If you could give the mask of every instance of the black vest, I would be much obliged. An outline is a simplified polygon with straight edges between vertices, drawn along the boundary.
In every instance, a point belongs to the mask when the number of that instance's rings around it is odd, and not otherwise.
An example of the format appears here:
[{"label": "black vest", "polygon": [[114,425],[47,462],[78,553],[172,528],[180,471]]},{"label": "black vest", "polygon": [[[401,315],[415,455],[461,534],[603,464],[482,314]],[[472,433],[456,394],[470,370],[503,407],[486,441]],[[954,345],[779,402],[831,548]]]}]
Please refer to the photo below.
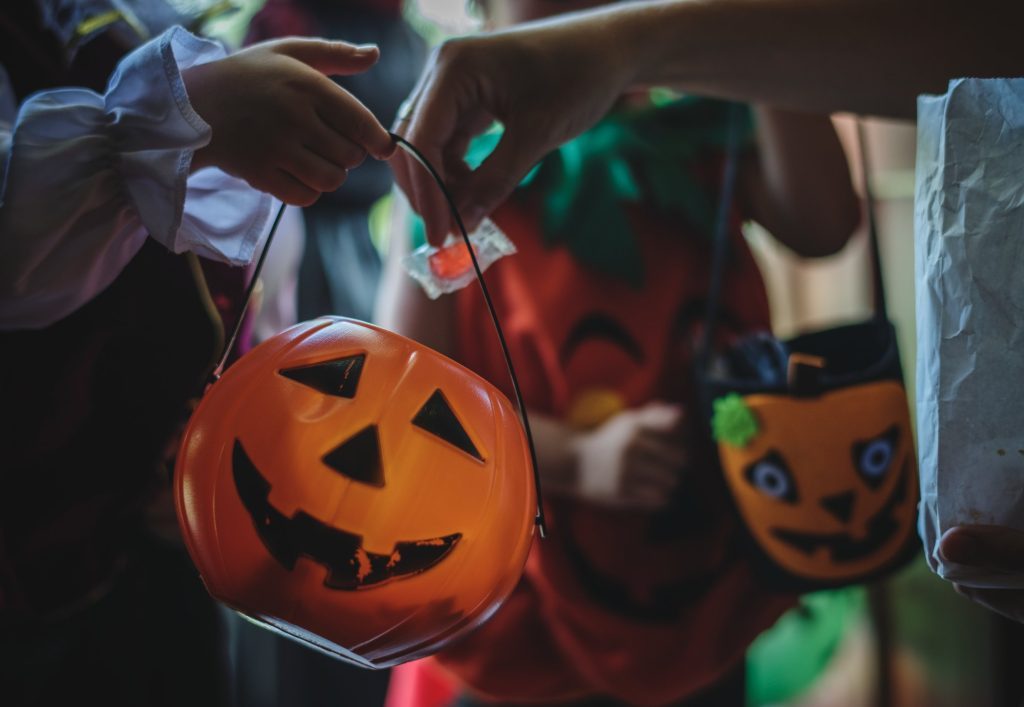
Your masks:
[{"label": "black vest", "polygon": [[[196,256],[177,256],[150,239],[113,284],[79,310],[43,330],[0,332],[0,398],[5,408],[0,439],[0,622],[43,616],[88,600],[129,560],[134,535],[140,531],[145,503],[171,478],[167,467],[181,428],[223,345],[223,329]],[[43,28],[31,0],[9,0],[0,6],[0,57],[21,99],[34,91],[55,86],[79,85],[101,90],[120,55],[101,38],[83,48],[69,67],[59,42]]]}]

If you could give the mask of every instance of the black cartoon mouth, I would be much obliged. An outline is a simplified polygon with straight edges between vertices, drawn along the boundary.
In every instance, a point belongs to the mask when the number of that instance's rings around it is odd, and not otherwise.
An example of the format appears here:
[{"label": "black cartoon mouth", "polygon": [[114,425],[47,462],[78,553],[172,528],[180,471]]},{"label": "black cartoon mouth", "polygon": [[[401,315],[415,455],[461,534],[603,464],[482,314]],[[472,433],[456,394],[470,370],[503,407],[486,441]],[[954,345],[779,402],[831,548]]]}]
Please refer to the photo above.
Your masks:
[{"label": "black cartoon mouth", "polygon": [[367,552],[362,545],[362,536],[329,526],[300,510],[289,519],[269,503],[270,485],[245,452],[240,442],[235,440],[232,462],[234,479],[241,501],[250,514],[257,532],[270,554],[286,569],[292,570],[299,556],[305,556],[328,569],[324,583],[329,589],[354,590],[370,588],[397,579],[407,578],[431,568],[447,556],[461,538],[461,533],[423,540],[397,542],[389,555]]},{"label": "black cartoon mouth", "polygon": [[892,493],[878,513],[869,520],[867,536],[857,542],[846,533],[813,534],[784,529],[772,529],[772,535],[808,555],[812,554],[818,547],[827,547],[831,552],[831,559],[837,563],[852,562],[866,558],[880,549],[900,528],[900,524],[893,516],[893,511],[906,500],[909,476],[908,467],[909,462],[905,462],[901,475]]}]

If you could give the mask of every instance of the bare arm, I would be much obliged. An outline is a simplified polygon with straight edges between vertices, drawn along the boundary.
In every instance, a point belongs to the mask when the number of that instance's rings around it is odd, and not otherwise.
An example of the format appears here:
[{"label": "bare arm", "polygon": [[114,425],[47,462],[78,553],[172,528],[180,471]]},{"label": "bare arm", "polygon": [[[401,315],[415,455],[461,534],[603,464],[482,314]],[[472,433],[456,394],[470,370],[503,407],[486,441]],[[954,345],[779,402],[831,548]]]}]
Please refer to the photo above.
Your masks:
[{"label": "bare arm", "polygon": [[808,257],[818,257],[832,254],[842,249],[857,226],[860,218],[859,201],[851,183],[847,158],[829,117],[761,106],[756,111],[758,155],[743,173],[742,193],[755,220],[797,254]]},{"label": "bare arm", "polygon": [[[456,199],[471,227],[500,203],[541,155],[592,126],[627,88],[639,85],[673,85],[686,91],[819,112],[847,111],[913,118],[916,95],[943,90],[950,77],[1024,75],[1024,54],[1017,50],[1019,29],[1024,23],[1024,3],[1013,0],[804,0],[656,0],[570,15],[483,36],[450,40],[433,56],[410,100],[411,111],[396,126],[457,184]],[[426,180],[400,155],[396,169],[399,182],[425,220],[431,242],[440,242],[449,228],[447,209]],[[505,135],[494,155],[470,176],[461,164],[462,148],[496,118],[506,125]]]},{"label": "bare arm", "polygon": [[668,0],[608,15],[607,21],[619,23],[625,46],[638,53],[636,79],[645,83],[674,85],[691,91],[824,112],[843,111],[914,118],[917,94],[942,91],[950,78],[964,76],[1000,76],[1024,74],[1024,55],[1017,51],[1019,30],[1024,20],[1024,4],[1010,0],[982,0],[970,3],[954,0]]}]

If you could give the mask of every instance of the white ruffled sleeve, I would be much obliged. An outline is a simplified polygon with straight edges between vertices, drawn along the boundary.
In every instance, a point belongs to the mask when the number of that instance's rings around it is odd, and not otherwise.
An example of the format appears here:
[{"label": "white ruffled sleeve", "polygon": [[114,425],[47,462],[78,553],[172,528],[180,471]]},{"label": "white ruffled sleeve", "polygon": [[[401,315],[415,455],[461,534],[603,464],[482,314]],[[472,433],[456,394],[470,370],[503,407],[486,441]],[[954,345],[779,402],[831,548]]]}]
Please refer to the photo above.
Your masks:
[{"label": "white ruffled sleeve", "polygon": [[190,106],[180,72],[189,67],[221,58],[227,54],[220,45],[194,36],[176,27],[130,53],[111,76],[105,96],[76,87],[40,92],[24,102],[11,128],[0,114],[0,159],[7,157],[0,192],[0,329],[39,328],[65,317],[107,287],[139,250],[148,234],[176,253],[192,251],[206,257],[237,265],[247,264],[269,228],[274,199],[213,167],[190,174],[193,152],[209,143],[211,129]]}]

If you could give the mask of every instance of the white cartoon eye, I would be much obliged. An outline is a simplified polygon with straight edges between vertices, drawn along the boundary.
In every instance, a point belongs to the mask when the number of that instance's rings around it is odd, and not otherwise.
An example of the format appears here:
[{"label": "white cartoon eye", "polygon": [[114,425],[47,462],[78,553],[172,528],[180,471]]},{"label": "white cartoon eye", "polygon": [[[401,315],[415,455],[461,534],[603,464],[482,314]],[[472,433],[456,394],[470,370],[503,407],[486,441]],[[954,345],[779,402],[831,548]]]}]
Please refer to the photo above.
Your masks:
[{"label": "white cartoon eye", "polygon": [[781,456],[776,452],[770,452],[764,457],[750,465],[747,469],[745,475],[749,483],[763,493],[774,498],[791,503],[797,501],[797,490],[792,475]]},{"label": "white cartoon eye", "polygon": [[899,434],[898,427],[893,427],[882,435],[867,441],[854,444],[853,449],[854,462],[858,471],[867,484],[872,487],[876,487],[883,481],[890,468],[894,457]]}]

